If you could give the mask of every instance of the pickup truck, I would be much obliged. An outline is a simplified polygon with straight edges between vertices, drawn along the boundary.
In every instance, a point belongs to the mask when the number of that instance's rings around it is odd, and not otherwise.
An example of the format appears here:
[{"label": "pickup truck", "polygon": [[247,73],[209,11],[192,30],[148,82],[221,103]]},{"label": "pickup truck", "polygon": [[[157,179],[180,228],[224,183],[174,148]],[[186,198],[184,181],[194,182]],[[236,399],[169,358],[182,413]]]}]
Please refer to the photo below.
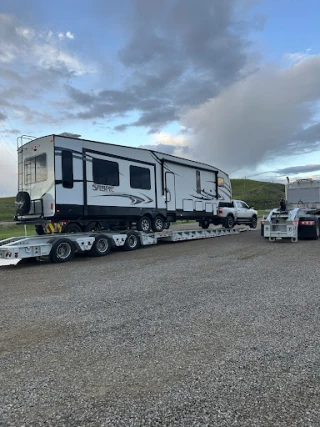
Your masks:
[{"label": "pickup truck", "polygon": [[218,215],[220,219],[220,223],[226,228],[233,228],[234,225],[239,224],[243,224],[248,225],[252,228],[257,228],[257,217],[258,213],[253,207],[249,207],[246,203],[240,200],[231,200],[231,202],[219,202]]}]

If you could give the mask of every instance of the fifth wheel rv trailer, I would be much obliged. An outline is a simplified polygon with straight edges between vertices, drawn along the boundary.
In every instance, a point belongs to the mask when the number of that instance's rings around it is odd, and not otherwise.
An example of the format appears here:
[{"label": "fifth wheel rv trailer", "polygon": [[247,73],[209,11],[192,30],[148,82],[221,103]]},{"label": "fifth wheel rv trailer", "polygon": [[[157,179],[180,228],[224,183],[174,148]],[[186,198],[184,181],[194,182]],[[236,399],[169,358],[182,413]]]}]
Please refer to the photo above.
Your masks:
[{"label": "fifth wheel rv trailer", "polygon": [[228,175],[215,167],[151,150],[90,141],[74,137],[58,135],[51,135],[35,139],[23,136],[18,139],[18,193],[16,197],[16,221],[24,223],[31,222],[37,226],[61,224],[63,233],[97,230],[104,222],[125,224],[129,229],[134,223],[139,231],[160,231],[176,220],[196,220],[204,228],[218,221],[217,211],[219,201],[231,201],[231,187]]}]

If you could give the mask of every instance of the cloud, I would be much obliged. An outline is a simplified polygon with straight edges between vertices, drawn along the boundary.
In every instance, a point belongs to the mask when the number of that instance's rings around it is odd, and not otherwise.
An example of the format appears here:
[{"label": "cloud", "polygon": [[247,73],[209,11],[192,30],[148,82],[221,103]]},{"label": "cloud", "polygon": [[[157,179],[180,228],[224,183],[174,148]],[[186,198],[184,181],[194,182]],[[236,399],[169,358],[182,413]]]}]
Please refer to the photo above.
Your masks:
[{"label": "cloud", "polygon": [[221,92],[218,96],[196,108],[188,111],[182,118],[182,122],[189,130],[189,143],[194,152],[198,153],[199,157],[228,170],[239,170],[243,168],[253,168],[265,160],[270,160],[280,155],[291,156],[298,153],[320,150],[319,124],[314,124],[306,128],[306,124],[312,123],[316,104],[320,98],[320,54],[305,59],[287,69],[266,65],[257,72],[231,85]]},{"label": "cloud", "polygon": [[298,166],[285,168],[276,170],[275,172],[282,175],[289,174],[287,175],[295,174],[306,173],[310,173],[320,171],[320,164],[308,164],[310,165]]},{"label": "cloud", "polygon": [[[164,0],[160,2],[151,2],[147,0],[137,0],[132,5],[132,11],[124,25],[127,32],[127,40],[118,53],[124,77],[121,89],[114,93],[109,89],[90,92],[90,99],[83,96],[73,106],[78,109],[78,113],[74,113],[75,117],[90,119],[103,118],[109,119],[114,115],[128,115],[133,112],[139,115],[138,120],[121,123],[115,130],[123,130],[130,126],[150,128],[151,132],[156,132],[167,124],[179,120],[181,111],[198,105],[219,94],[221,90],[251,72],[251,45],[248,40],[250,32],[256,28],[255,23],[246,21],[246,15],[237,7],[242,3],[237,0],[203,0],[199,3],[192,0]],[[73,102],[76,89],[68,92]]]},{"label": "cloud", "polygon": [[7,115],[3,113],[0,112],[0,122],[3,121],[5,121],[7,119]]},{"label": "cloud", "polygon": [[174,136],[164,132],[160,132],[152,136],[153,143],[139,146],[142,148],[162,152],[164,153],[181,157],[189,157],[193,154],[190,152],[190,148],[187,144],[185,138],[182,136]]}]

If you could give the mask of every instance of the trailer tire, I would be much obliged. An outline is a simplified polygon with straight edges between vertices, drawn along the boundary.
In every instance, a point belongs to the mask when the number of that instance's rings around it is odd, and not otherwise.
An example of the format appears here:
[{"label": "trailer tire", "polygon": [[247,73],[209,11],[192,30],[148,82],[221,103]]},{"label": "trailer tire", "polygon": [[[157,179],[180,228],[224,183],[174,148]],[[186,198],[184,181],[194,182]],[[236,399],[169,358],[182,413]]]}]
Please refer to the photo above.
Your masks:
[{"label": "trailer tire", "polygon": [[224,228],[232,229],[234,226],[235,220],[234,222],[234,217],[231,215],[227,215],[227,217],[225,219],[223,224]]},{"label": "trailer tire", "polygon": [[254,215],[251,219],[250,225],[249,223],[250,228],[255,229],[257,228],[257,217],[255,216]]},{"label": "trailer tire", "polygon": [[94,257],[101,257],[107,255],[110,251],[111,247],[111,243],[109,238],[105,235],[104,234],[100,234],[96,236],[95,237],[95,241],[94,241],[91,249],[89,252],[90,255]]},{"label": "trailer tire", "polygon": [[127,237],[123,246],[123,249],[126,251],[132,251],[138,249],[140,246],[140,239],[138,234],[134,232],[129,232],[127,235]]},{"label": "trailer tire", "polygon": [[74,223],[67,223],[62,229],[62,233],[66,233],[71,234],[81,233],[82,232],[81,228],[78,224]]},{"label": "trailer tire", "polygon": [[152,230],[155,232],[159,232],[163,231],[165,222],[163,217],[159,215],[157,215],[152,221]]},{"label": "trailer tire", "polygon": [[141,217],[140,217],[137,222],[137,230],[140,231],[147,233],[149,233],[151,230],[151,221],[149,217],[145,215]]},{"label": "trailer tire", "polygon": [[84,226],[84,232],[99,232],[101,230],[101,226],[100,223],[96,222],[91,222]]},{"label": "trailer tire", "polygon": [[55,263],[61,263],[69,261],[73,258],[75,251],[75,247],[74,243],[70,240],[68,239],[62,238],[55,241],[54,242],[51,249],[50,256],[51,261]]},{"label": "trailer tire", "polygon": [[15,201],[15,207],[17,215],[23,216],[29,213],[31,205],[31,201],[30,196],[27,192],[21,191],[19,193],[18,191]]}]

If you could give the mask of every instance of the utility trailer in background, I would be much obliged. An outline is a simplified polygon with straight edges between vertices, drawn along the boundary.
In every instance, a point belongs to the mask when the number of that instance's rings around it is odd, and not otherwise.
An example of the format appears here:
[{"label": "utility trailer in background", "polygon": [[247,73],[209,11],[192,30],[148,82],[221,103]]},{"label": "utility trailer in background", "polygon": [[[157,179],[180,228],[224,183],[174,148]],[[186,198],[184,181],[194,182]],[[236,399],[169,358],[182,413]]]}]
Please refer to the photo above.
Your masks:
[{"label": "utility trailer in background", "polygon": [[167,241],[172,242],[185,241],[238,234],[246,229],[217,229],[199,230],[180,230],[166,231],[151,233],[145,233],[137,231],[133,231],[98,233],[56,234],[39,236],[10,238],[0,241],[0,260],[19,260],[35,258],[40,259],[49,259],[53,262],[58,263],[66,262],[72,259],[75,253],[88,252],[89,255],[97,257],[105,256],[110,252],[111,248],[120,247],[127,251],[132,251],[137,249],[141,246],[146,246],[156,244],[160,241]]},{"label": "utility trailer in background", "polygon": [[289,239],[293,242],[297,242],[300,239],[318,240],[320,233],[320,210],[311,210],[296,208],[289,211],[282,211],[279,209],[273,209],[264,221],[263,230],[263,236],[273,242],[278,239]]}]

